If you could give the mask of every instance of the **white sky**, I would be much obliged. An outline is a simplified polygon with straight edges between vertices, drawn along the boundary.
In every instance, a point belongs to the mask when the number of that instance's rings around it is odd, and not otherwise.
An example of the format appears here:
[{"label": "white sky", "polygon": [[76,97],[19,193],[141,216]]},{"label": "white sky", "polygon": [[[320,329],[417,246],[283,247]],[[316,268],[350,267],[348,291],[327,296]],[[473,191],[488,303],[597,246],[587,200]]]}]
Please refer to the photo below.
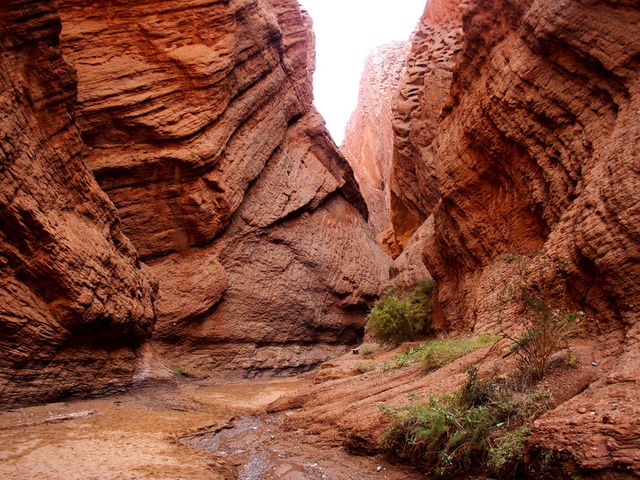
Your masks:
[{"label": "white sky", "polygon": [[356,105],[360,78],[368,52],[377,46],[395,40],[407,40],[417,24],[426,4],[426,0],[299,0],[300,4],[309,11],[313,19],[316,38],[317,65],[314,81],[315,104],[326,120],[327,126],[337,144],[340,145],[343,139],[345,126]]}]

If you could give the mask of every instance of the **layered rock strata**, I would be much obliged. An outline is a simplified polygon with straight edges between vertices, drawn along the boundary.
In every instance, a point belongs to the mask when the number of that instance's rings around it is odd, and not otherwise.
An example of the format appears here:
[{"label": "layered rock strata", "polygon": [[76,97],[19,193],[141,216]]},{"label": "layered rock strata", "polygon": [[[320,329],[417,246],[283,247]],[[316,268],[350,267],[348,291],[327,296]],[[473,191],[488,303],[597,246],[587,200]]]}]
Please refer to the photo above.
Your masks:
[{"label": "layered rock strata", "polygon": [[135,250],[122,231],[116,210],[83,162],[83,144],[75,121],[76,77],[74,70],[63,59],[59,44],[60,22],[54,1],[12,1],[0,7],[0,290],[0,406],[56,398],[73,393],[105,393],[144,379],[145,350],[138,347],[150,336],[155,319],[153,301],[155,296],[154,285],[145,275]]},{"label": "layered rock strata", "polygon": [[366,208],[350,168],[329,137],[320,116],[312,109],[313,38],[309,20],[294,0],[207,2],[132,1],[109,4],[87,16],[85,2],[66,0],[59,2],[64,26],[62,40],[65,56],[78,71],[78,124],[88,148],[86,161],[122,218],[123,229],[159,281],[157,343],[163,353],[177,366],[192,368],[241,368],[254,371],[300,369],[316,364],[356,341],[362,330],[362,311],[387,276],[388,261],[365,228]]},{"label": "layered rock strata", "polygon": [[[418,70],[421,85],[432,83],[438,109],[411,111],[411,124],[433,125],[416,136],[400,135],[400,141],[422,155],[407,155],[406,169],[400,160],[392,177],[403,181],[403,205],[391,204],[394,220],[409,212],[417,219],[409,231],[432,211],[433,233],[426,238],[424,250],[426,265],[437,281],[438,322],[454,330],[484,329],[500,320],[500,298],[511,281],[523,282],[542,293],[553,305],[587,311],[586,333],[608,347],[595,359],[596,377],[584,391],[543,417],[534,426],[532,444],[536,452],[553,451],[576,468],[600,478],[630,478],[640,473],[638,425],[640,382],[639,326],[640,270],[640,207],[638,162],[640,139],[639,77],[640,39],[636,33],[640,12],[637,2],[580,0],[574,2],[474,1],[463,15],[463,35],[457,43],[462,50],[454,56],[450,87],[438,89],[437,56]],[[434,198],[419,176],[437,178],[439,198]],[[404,230],[393,220],[400,239]],[[430,112],[440,112],[435,125]],[[588,417],[576,414],[577,410],[590,412]]]},{"label": "layered rock strata", "polygon": [[409,45],[407,42],[394,42],[380,47],[370,53],[366,59],[359,90],[358,103],[346,127],[344,141],[341,149],[352,167],[369,210],[369,223],[377,237],[390,227],[390,205],[389,188],[393,150],[392,102],[398,89],[401,74],[404,67]]}]

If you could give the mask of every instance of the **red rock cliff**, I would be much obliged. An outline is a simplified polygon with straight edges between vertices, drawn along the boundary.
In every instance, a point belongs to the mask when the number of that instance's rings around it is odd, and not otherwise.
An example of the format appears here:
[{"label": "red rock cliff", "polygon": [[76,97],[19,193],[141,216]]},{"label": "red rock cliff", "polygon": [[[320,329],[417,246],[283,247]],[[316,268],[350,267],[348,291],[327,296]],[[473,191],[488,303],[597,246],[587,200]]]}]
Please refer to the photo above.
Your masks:
[{"label": "red rock cliff", "polygon": [[438,180],[434,165],[434,152],[432,144],[438,127],[441,113],[446,104],[448,93],[451,86],[455,55],[461,48],[462,36],[462,15],[469,1],[459,1],[429,0],[411,40],[411,47],[393,106],[393,160],[391,169],[390,194],[392,231],[387,233],[387,243],[401,248],[405,246],[413,234],[429,215],[439,199]]},{"label": "red rock cliff", "polygon": [[159,281],[157,343],[176,366],[196,368],[240,368],[251,370],[306,368],[342,350],[361,333],[365,301],[373,297],[386,277],[388,261],[365,227],[366,208],[347,162],[330,139],[318,114],[312,108],[313,39],[308,20],[294,0],[273,0],[113,2],[87,13],[87,3],[75,0],[59,1],[63,22],[62,44],[66,58],[78,71],[78,124],[88,148],[86,161],[121,216],[124,231]]},{"label": "red rock cliff", "polygon": [[77,392],[88,393],[106,392],[132,383],[136,374],[141,380],[144,360],[138,348],[151,333],[155,319],[153,306],[154,288],[143,272],[136,251],[122,232],[115,208],[99,187],[83,162],[83,145],[75,121],[76,78],[74,70],[63,60],[59,42],[60,22],[54,2],[21,0],[5,3],[0,7],[0,266],[0,404],[26,403],[59,397]]},{"label": "red rock cliff", "polygon": [[353,169],[369,210],[369,222],[375,234],[379,235],[390,227],[389,204],[389,187],[393,150],[392,102],[397,90],[408,50],[408,42],[394,42],[377,48],[367,57],[360,84],[358,103],[346,127],[344,143],[341,148]]},{"label": "red rock cliff", "polygon": [[[588,313],[587,333],[606,348],[590,387],[534,424],[533,447],[558,451],[586,471],[599,472],[602,478],[630,478],[639,474],[640,352],[640,169],[640,36],[640,10],[636,1],[573,1],[477,0],[463,14],[463,36],[455,25],[451,37],[460,49],[444,72],[447,82],[440,82],[438,55],[412,70],[420,85],[431,85],[420,98],[433,94],[437,108],[411,107],[407,131],[396,128],[396,141],[408,154],[395,157],[396,201],[391,204],[397,237],[412,231],[431,211],[433,228],[425,241],[425,263],[437,281],[441,322],[452,330],[483,328],[495,322],[499,293],[515,273],[509,265],[513,258],[523,259],[525,279],[550,297]],[[440,23],[425,15],[420,31],[433,31]],[[427,178],[437,179],[439,198],[428,185]],[[575,417],[579,407],[585,408],[593,414]],[[411,52],[421,49],[417,36]]]}]

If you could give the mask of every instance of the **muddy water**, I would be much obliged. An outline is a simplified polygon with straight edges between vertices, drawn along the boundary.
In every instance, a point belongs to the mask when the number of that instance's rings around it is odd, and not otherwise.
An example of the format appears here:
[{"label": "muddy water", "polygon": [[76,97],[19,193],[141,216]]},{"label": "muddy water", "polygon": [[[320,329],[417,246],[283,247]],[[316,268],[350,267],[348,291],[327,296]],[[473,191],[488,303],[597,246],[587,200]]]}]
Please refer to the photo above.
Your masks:
[{"label": "muddy water", "polygon": [[401,480],[420,477],[413,472],[401,470],[376,458],[351,456],[338,444],[317,441],[306,432],[286,428],[287,412],[271,415],[263,415],[266,406],[283,394],[294,392],[310,383],[306,378],[284,380],[227,382],[213,384],[183,382],[175,388],[152,389],[109,398],[65,402],[0,412],[0,480],[40,479],[47,480],[178,480],[284,479],[289,480]]},{"label": "muddy water", "polygon": [[280,478],[293,480],[304,479],[313,480],[332,479],[331,475],[324,472],[314,457],[306,456],[300,452],[300,446],[288,445],[278,445],[277,437],[281,419],[276,416],[243,416],[233,422],[232,427],[218,432],[202,434],[182,440],[194,446],[205,450],[215,455],[238,461],[241,465],[238,472],[238,480],[251,480],[263,478]]},{"label": "muddy water", "polygon": [[294,480],[326,480],[407,479],[412,477],[413,472],[407,470],[402,471],[379,458],[357,457],[350,455],[340,447],[316,444],[308,438],[305,432],[288,430],[285,426],[286,414],[254,416],[247,415],[236,419],[225,428],[183,437],[181,441],[189,445],[206,451],[237,466],[236,478],[240,480],[275,479]]}]

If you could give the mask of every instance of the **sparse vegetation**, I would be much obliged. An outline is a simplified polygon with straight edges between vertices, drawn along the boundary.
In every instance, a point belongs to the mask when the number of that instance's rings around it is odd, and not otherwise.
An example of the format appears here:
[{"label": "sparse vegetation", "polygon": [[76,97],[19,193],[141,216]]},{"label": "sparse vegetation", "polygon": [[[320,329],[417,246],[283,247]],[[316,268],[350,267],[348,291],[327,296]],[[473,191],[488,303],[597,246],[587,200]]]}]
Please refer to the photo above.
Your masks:
[{"label": "sparse vegetation", "polygon": [[530,292],[526,287],[519,287],[521,298],[528,314],[526,318],[526,327],[522,335],[518,338],[514,338],[505,333],[504,337],[512,341],[512,352],[519,357],[522,374],[533,382],[541,380],[544,376],[547,370],[551,356],[559,351],[568,347],[569,340],[579,333],[582,322],[583,312],[567,312],[552,308],[541,296]]},{"label": "sparse vegetation", "polygon": [[414,340],[418,335],[429,331],[431,326],[431,295],[436,284],[432,279],[418,283],[414,289],[408,293],[392,288],[387,289],[373,307],[368,315],[366,328],[374,338],[382,343],[400,344],[404,341]]},{"label": "sparse vegetation", "polygon": [[183,368],[177,367],[172,370],[172,373],[175,377],[180,378],[184,377],[186,374],[185,370]]},{"label": "sparse vegetation", "polygon": [[378,347],[376,344],[366,343],[367,344],[363,344],[359,347],[359,351],[362,357],[369,357],[373,355],[378,349]]},{"label": "sparse vegetation", "polygon": [[507,432],[497,440],[496,444],[490,447],[488,453],[487,464],[491,471],[498,472],[504,471],[508,467],[513,468],[524,455],[527,441],[531,431],[530,427],[525,425],[518,428],[512,431]]},{"label": "sparse vegetation", "polygon": [[477,336],[435,340],[431,341],[426,347],[421,359],[422,365],[422,371],[426,373],[437,369],[463,356],[490,345],[498,341],[499,337],[487,334],[482,334]]},{"label": "sparse vegetation", "polygon": [[498,341],[500,337],[494,335],[482,334],[477,336],[452,338],[435,339],[426,344],[411,348],[406,352],[396,354],[391,360],[383,362],[382,366],[383,370],[402,368],[409,366],[418,362],[422,363],[422,370],[426,373],[437,369],[461,357]]},{"label": "sparse vegetation", "polygon": [[460,476],[480,469],[503,478],[516,478],[519,465],[524,454],[532,422],[551,406],[550,394],[544,389],[528,389],[512,379],[497,379],[491,382],[479,380],[477,368],[469,368],[467,381],[458,392],[438,397],[432,397],[425,403],[416,403],[397,409],[381,406],[381,410],[392,417],[392,423],[380,439],[380,443],[389,455],[402,461],[420,466],[429,474],[449,478]]},{"label": "sparse vegetation", "polygon": [[405,352],[396,354],[391,360],[386,361],[382,363],[382,369],[385,370],[403,368],[420,361],[428,345],[420,345],[420,346],[412,348]]},{"label": "sparse vegetation", "polygon": [[360,363],[356,365],[356,370],[360,373],[362,374],[375,370],[375,365],[371,363]]},{"label": "sparse vegetation", "polygon": [[570,366],[568,367],[576,368],[578,363],[577,354],[574,350],[569,350],[565,355],[563,360],[564,360],[565,365]]}]

